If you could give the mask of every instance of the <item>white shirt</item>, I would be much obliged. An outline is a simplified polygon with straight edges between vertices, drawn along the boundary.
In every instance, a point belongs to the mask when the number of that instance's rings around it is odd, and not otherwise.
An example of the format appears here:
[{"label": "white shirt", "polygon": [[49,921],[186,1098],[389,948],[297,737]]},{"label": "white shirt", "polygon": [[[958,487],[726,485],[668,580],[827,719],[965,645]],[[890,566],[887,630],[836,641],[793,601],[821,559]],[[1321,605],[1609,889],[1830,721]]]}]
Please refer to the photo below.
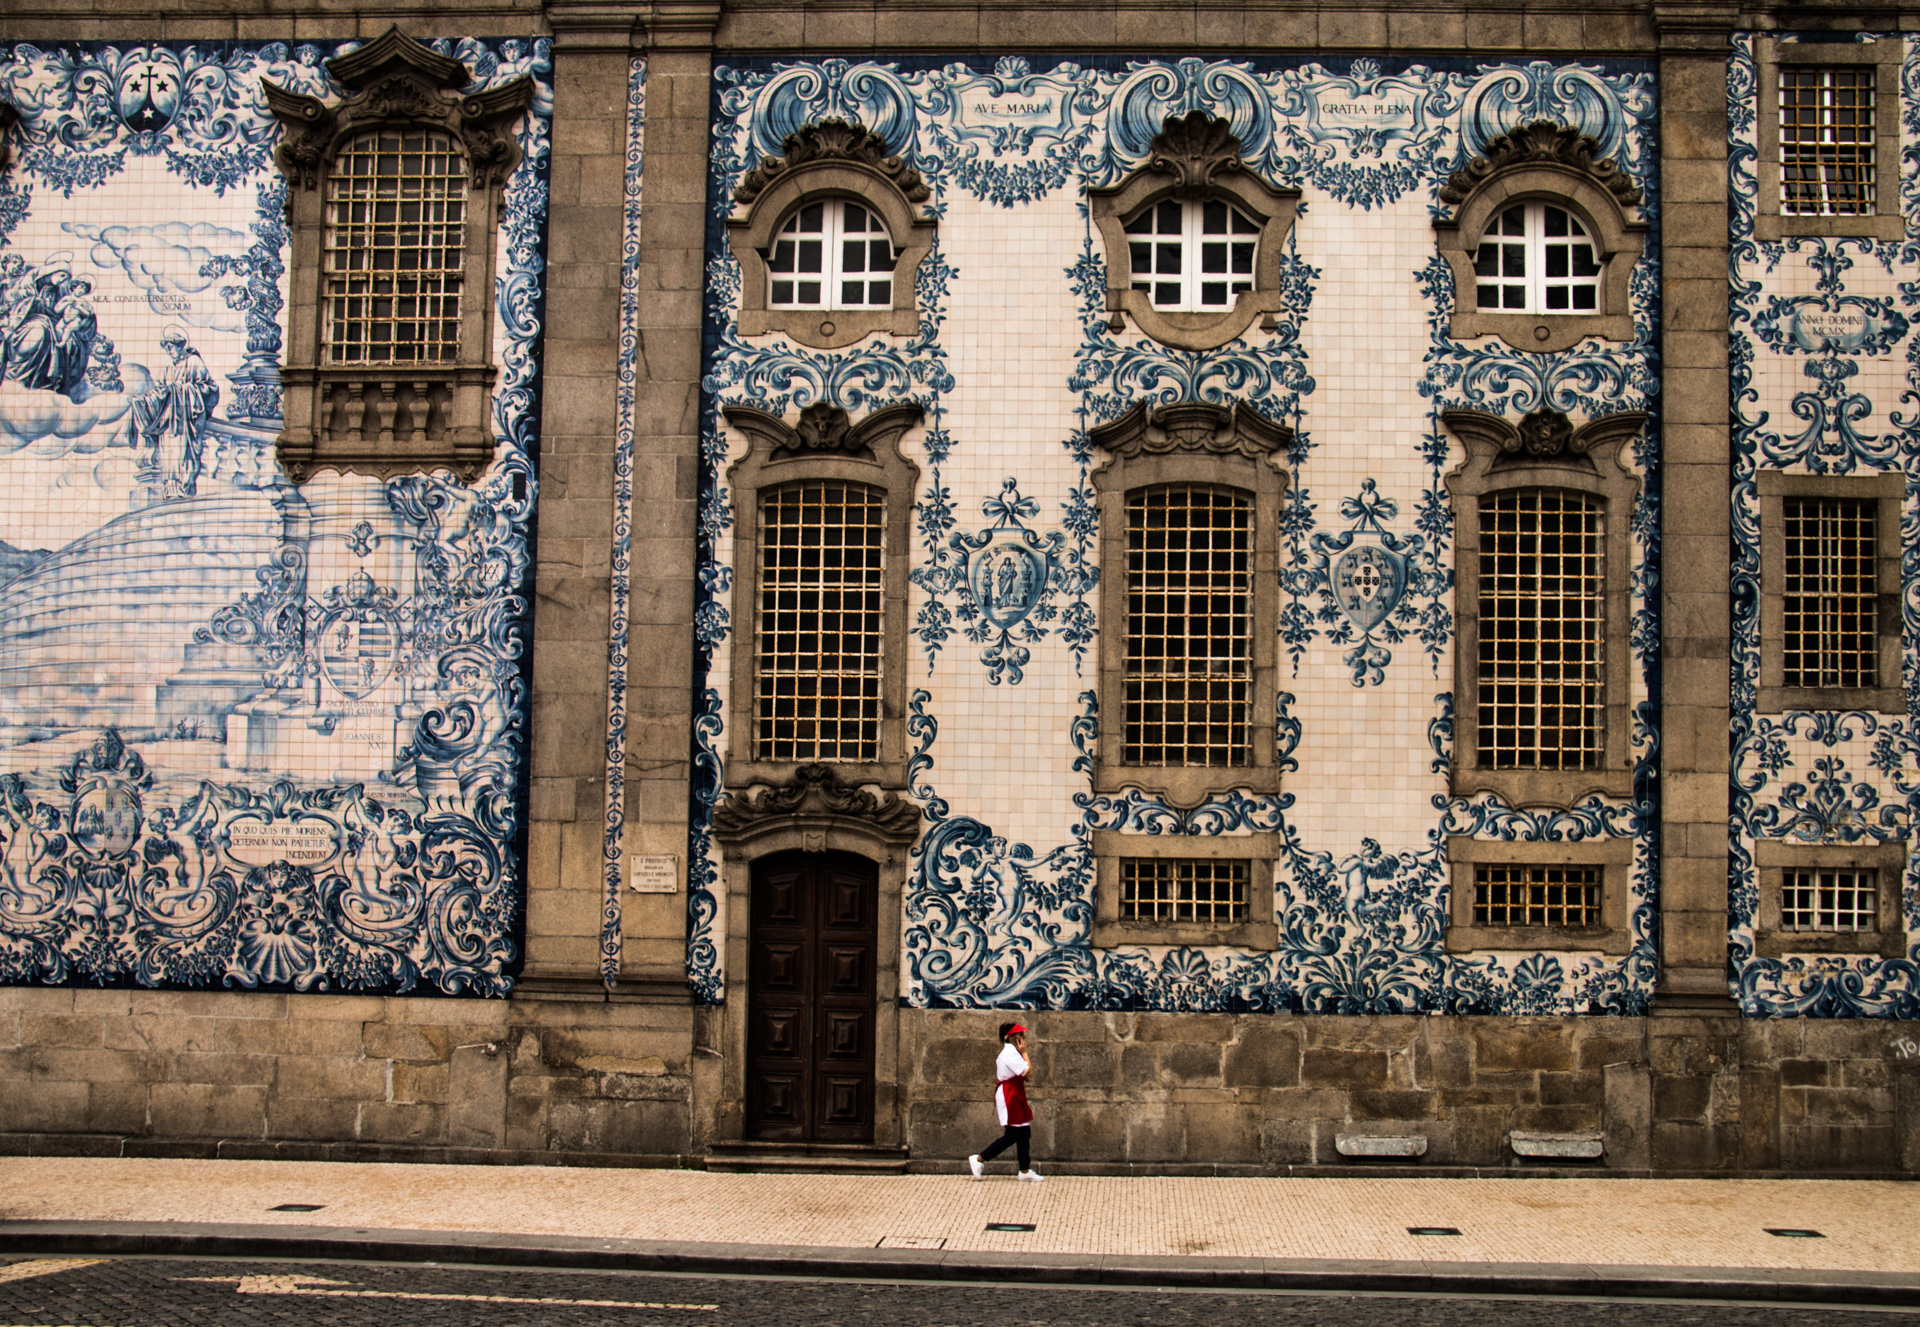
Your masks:
[{"label": "white shirt", "polygon": [[[1004,1043],[996,1062],[997,1083],[1001,1083],[1030,1073],[1030,1063],[1012,1043]],[[1008,1122],[1008,1111],[1005,1092],[996,1085],[995,1101],[999,1124],[1004,1128]]]}]

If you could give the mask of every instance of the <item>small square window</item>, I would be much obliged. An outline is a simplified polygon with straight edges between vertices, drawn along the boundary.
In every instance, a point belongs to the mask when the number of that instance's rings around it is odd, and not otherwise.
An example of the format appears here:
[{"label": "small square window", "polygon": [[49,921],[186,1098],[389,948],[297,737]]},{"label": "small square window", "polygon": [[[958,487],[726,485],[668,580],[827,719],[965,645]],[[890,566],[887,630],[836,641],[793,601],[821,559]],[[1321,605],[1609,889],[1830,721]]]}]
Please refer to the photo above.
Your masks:
[{"label": "small square window", "polygon": [[1815,844],[1779,839],[1760,839],[1751,848],[1759,885],[1758,907],[1752,919],[1754,952],[1760,957],[1775,958],[1796,954],[1875,955],[1885,958],[1904,957],[1908,940],[1902,921],[1902,892],[1909,858],[1905,841]]},{"label": "small square window", "polygon": [[1805,33],[1792,38],[1757,33],[1753,45],[1760,72],[1756,121],[1759,195],[1754,237],[1767,242],[1797,235],[1851,236],[1893,241],[1905,238],[1905,220],[1898,202],[1900,39],[1896,34],[1867,40],[1827,40],[1828,34]]},{"label": "small square window", "polygon": [[1780,929],[1784,931],[1807,931],[1841,933],[1872,931],[1878,927],[1877,872],[1870,869],[1787,869],[1781,874]]},{"label": "small square window", "polygon": [[1548,866],[1510,864],[1478,866],[1474,878],[1473,922],[1477,926],[1500,927],[1592,927],[1600,924],[1601,872],[1598,866]]},{"label": "small square window", "polygon": [[1126,921],[1232,923],[1246,921],[1248,914],[1249,863],[1243,859],[1123,858],[1120,864],[1121,885],[1120,918]]},{"label": "small square window", "polygon": [[1446,946],[1450,952],[1584,951],[1623,955],[1632,946],[1628,918],[1633,841],[1626,838],[1589,839],[1578,842],[1506,842],[1457,837],[1447,839],[1452,895]]}]

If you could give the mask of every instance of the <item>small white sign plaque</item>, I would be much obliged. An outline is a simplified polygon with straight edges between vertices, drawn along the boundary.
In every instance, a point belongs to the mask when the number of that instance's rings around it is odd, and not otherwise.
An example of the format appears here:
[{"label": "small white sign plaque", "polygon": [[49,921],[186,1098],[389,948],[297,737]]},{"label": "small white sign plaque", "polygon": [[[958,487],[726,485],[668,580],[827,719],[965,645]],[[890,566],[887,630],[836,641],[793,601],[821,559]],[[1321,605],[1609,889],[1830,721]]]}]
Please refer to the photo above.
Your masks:
[{"label": "small white sign plaque", "polygon": [[635,856],[630,859],[631,873],[631,887],[635,892],[672,894],[679,892],[679,881],[676,856]]}]

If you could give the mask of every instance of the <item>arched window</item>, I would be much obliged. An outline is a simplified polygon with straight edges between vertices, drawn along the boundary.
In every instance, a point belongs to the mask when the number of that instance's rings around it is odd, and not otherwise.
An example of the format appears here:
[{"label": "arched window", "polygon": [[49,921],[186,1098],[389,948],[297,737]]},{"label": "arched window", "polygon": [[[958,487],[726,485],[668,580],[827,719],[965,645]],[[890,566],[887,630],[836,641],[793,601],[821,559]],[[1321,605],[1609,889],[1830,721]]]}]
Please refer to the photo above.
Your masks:
[{"label": "arched window", "polygon": [[386,129],[355,136],[336,153],[327,180],[323,335],[329,364],[447,363],[460,359],[467,177],[464,161],[450,134],[428,130]]},{"label": "arched window", "polygon": [[1164,311],[1225,311],[1241,292],[1252,290],[1261,225],[1224,200],[1168,200],[1145,207],[1126,224],[1133,291],[1145,292],[1154,308]]},{"label": "arched window", "polygon": [[1591,232],[1575,212],[1549,203],[1535,201],[1513,205],[1498,215],[1483,233],[1475,258],[1476,298],[1479,310],[1533,313],[1556,312],[1596,312],[1600,307],[1602,266]]},{"label": "arched window", "polygon": [[806,203],[796,209],[778,231],[767,264],[769,279],[769,309],[888,309],[893,305],[893,281],[898,252],[879,213],[851,199],[831,198]]}]

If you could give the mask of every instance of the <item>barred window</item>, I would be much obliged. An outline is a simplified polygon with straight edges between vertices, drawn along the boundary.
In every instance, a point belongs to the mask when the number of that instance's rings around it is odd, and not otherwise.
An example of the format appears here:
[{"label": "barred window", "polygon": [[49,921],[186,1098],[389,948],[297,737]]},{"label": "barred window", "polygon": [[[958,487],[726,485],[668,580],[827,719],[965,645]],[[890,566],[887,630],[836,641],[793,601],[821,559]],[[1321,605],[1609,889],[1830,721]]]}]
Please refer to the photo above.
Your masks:
[{"label": "barred window", "polygon": [[1255,255],[1262,226],[1222,200],[1167,200],[1148,207],[1125,224],[1133,289],[1148,293],[1154,307],[1168,311],[1223,310],[1232,305],[1239,293],[1253,288]]},{"label": "barred window", "polygon": [[761,493],[757,640],[756,758],[773,761],[871,762],[879,759],[882,695],[885,492],[858,484],[829,481],[787,485]]},{"label": "barred window", "polygon": [[1786,498],[1783,502],[1784,616],[1783,686],[1867,688],[1877,686],[1877,541],[1875,504],[1872,500],[1816,497]]},{"label": "barred window", "polygon": [[881,217],[871,209],[844,198],[807,203],[796,210],[778,232],[769,263],[769,308],[889,308],[893,300],[892,281],[897,255]]},{"label": "barred window", "polygon": [[1473,924],[1479,926],[1595,927],[1601,925],[1601,868],[1596,866],[1545,866],[1516,864],[1476,866],[1474,877]]},{"label": "barred window", "polygon": [[1127,495],[1127,619],[1123,761],[1128,764],[1183,766],[1242,766],[1249,763],[1250,732],[1253,505],[1250,494],[1199,485],[1174,485],[1133,491]]},{"label": "barred window", "polygon": [[1781,178],[1781,211],[1787,215],[1826,216],[1863,216],[1875,213],[1874,161],[1875,143],[1874,107],[1875,77],[1873,69],[1781,68],[1779,78]]},{"label": "barred window", "polygon": [[1580,219],[1567,209],[1533,201],[1507,208],[1489,224],[1475,255],[1476,301],[1481,311],[1590,313],[1598,310],[1602,271],[1593,239]]},{"label": "barred window", "polygon": [[1603,632],[1605,600],[1603,503],[1594,498],[1550,489],[1495,493],[1480,499],[1478,638],[1478,744],[1481,764],[1495,768],[1558,770],[1600,767],[1604,755]]},{"label": "barred window", "polygon": [[1121,920],[1217,923],[1248,920],[1249,862],[1243,859],[1124,858],[1121,862]]},{"label": "barred window", "polygon": [[328,174],[325,241],[324,320],[328,359],[334,363],[441,363],[460,359],[460,326],[467,182],[463,160],[449,135],[435,131],[388,129],[356,136],[335,156]]},{"label": "barred window", "polygon": [[1877,873],[1873,870],[1823,869],[1787,869],[1783,874],[1780,915],[1782,931],[1859,932],[1877,930]]}]

